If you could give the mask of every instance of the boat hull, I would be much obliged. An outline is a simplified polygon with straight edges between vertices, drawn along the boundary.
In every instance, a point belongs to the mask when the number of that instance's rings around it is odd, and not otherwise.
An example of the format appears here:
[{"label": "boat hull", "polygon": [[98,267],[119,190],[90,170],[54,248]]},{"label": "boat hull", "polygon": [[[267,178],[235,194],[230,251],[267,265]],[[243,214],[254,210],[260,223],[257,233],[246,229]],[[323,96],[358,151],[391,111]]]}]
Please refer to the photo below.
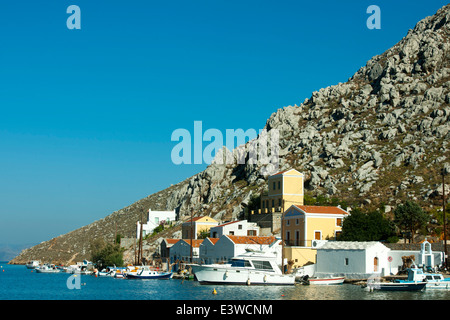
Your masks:
[{"label": "boat hull", "polygon": [[231,285],[295,285],[295,275],[284,275],[259,271],[244,269],[237,269],[217,268],[206,266],[192,266],[193,272],[197,280],[201,284]]},{"label": "boat hull", "polygon": [[368,288],[372,290],[393,291],[420,291],[424,289],[425,289],[427,283],[425,282],[411,283],[396,283],[392,282],[394,283],[378,283],[370,284],[369,283]]},{"label": "boat hull", "polygon": [[335,278],[330,278],[308,279],[310,285],[339,285],[344,283],[345,278],[343,277],[339,277]]},{"label": "boat hull", "polygon": [[127,278],[130,279],[168,279],[172,278],[173,273],[158,273],[156,274],[139,275],[137,274],[127,274]]},{"label": "boat hull", "polygon": [[51,270],[41,269],[38,268],[34,270],[38,273],[59,273],[62,271],[58,269]]}]

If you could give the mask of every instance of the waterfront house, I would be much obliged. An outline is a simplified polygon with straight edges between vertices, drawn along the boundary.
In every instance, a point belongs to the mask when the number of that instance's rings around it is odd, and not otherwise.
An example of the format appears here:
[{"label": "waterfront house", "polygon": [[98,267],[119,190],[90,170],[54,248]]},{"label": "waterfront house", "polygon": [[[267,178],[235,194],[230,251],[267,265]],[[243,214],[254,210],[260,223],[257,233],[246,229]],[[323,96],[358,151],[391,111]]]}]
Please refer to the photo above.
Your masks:
[{"label": "waterfront house", "polygon": [[165,238],[167,239],[163,239],[160,244],[160,255],[162,259],[165,259],[170,258],[170,250],[172,246],[180,240],[181,239],[175,239]]},{"label": "waterfront house", "polygon": [[[245,253],[247,249],[256,250],[265,250],[277,239],[272,236],[268,237],[256,236],[244,236],[224,235],[218,239],[214,245],[214,249],[206,252],[201,249],[200,252],[205,255],[200,256],[200,259],[211,262],[211,263],[226,262],[233,257]],[[279,264],[281,264],[281,245],[274,249],[279,252]]]},{"label": "waterfront house", "polygon": [[246,220],[238,220],[229,222],[210,228],[210,236],[213,238],[219,238],[224,235],[248,236],[259,236],[259,226],[255,223],[249,222]]},{"label": "waterfront house", "polygon": [[192,241],[192,261],[191,260],[191,239],[179,239],[175,244],[171,246],[170,251],[170,259],[171,263],[178,261],[193,262],[199,262],[199,249],[200,245],[203,241],[203,239],[198,239],[200,240],[194,239]]},{"label": "waterfront house", "polygon": [[342,275],[350,279],[367,279],[373,276],[379,275],[383,276],[391,273],[389,262],[390,249],[380,242],[374,241],[365,242],[349,241],[327,241],[317,248],[317,259],[315,276],[324,277],[331,275]]},{"label": "waterfront house", "polygon": [[217,261],[216,257],[221,255],[220,254],[216,254],[216,250],[215,245],[219,239],[220,238],[209,238],[209,237],[205,239],[202,242],[199,247],[199,251],[200,259],[202,263],[208,263],[206,264],[216,263]]},{"label": "waterfront house", "polygon": [[188,220],[182,224],[182,239],[190,239],[192,231],[192,238],[197,240],[199,233],[205,232],[209,234],[210,228],[217,226],[219,222],[212,218],[208,216],[204,216],[200,217],[196,217]]},{"label": "waterfront house", "polygon": [[328,206],[316,206],[292,205],[285,211],[282,223],[285,248],[284,252],[286,261],[293,261],[293,267],[300,267],[307,263],[315,263],[316,259],[316,250],[322,244],[324,240],[335,240],[338,235],[342,230],[342,226],[343,220],[350,214],[340,207]]},{"label": "waterfront house", "polygon": [[[155,228],[162,224],[169,224],[172,222],[176,221],[176,214],[175,210],[169,211],[153,211],[149,208],[147,215],[147,223],[142,225],[142,232],[144,238],[147,234],[151,234]],[[139,239],[140,237],[140,223],[138,220],[137,225],[137,229],[136,238]]]}]

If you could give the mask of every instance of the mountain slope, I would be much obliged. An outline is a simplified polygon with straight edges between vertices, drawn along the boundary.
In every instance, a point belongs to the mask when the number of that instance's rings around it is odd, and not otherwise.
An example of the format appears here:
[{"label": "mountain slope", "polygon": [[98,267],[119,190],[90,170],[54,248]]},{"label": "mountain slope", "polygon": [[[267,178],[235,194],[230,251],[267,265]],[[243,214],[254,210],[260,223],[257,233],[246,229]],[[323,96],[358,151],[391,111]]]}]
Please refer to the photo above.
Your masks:
[{"label": "mountain slope", "polygon": [[[371,59],[346,82],[313,92],[311,97],[298,106],[289,106],[278,110],[270,116],[265,126],[269,132],[276,128],[280,134],[280,170],[293,167],[304,173],[307,178],[305,185],[310,195],[325,194],[345,200],[352,204],[366,203],[376,207],[382,204],[394,206],[404,199],[412,199],[427,207],[438,204],[439,194],[442,188],[439,170],[445,166],[450,173],[448,164],[450,128],[450,42],[450,4],[438,11],[434,16],[425,18],[398,43],[386,52]],[[124,236],[134,236],[141,208],[157,210],[179,210],[181,220],[187,219],[191,211],[196,215],[210,215],[217,219],[229,219],[241,216],[252,197],[264,190],[267,177],[261,174],[262,164],[247,164],[228,165],[212,164],[204,171],[171,187],[149,196],[98,221],[23,251],[12,263],[22,263],[31,259],[51,260],[55,262],[68,263],[90,257],[89,243],[97,238],[113,239],[115,232]],[[243,152],[248,152],[245,146],[235,149],[235,156]]]}]

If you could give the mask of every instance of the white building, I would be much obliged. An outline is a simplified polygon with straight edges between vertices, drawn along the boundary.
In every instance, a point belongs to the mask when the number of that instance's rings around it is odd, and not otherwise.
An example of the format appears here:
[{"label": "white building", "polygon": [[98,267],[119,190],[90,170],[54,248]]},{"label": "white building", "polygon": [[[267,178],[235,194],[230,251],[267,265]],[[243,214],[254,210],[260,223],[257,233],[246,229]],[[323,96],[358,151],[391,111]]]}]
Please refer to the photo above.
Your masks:
[{"label": "white building", "polygon": [[366,242],[338,241],[329,241],[317,248],[316,272],[315,275],[319,277],[333,275],[343,275],[347,278],[360,279],[366,279],[374,275],[379,275],[383,276],[392,273],[396,274],[398,270],[390,270],[389,257],[390,249],[385,246],[381,243],[376,241]]},{"label": "white building", "polygon": [[[245,253],[247,249],[258,250],[267,250],[271,244],[276,241],[276,237],[246,236],[224,235],[217,240],[205,240],[200,246],[200,261],[204,261],[206,263],[226,262],[233,257]],[[279,258],[278,264],[281,264],[281,245],[277,245],[271,250],[276,251]]]},{"label": "white building", "polygon": [[260,227],[255,223],[249,222],[246,220],[239,220],[235,221],[229,222],[210,228],[210,238],[219,238],[225,235],[248,236],[259,236]]},{"label": "white building", "polygon": [[[155,228],[159,226],[162,222],[163,223],[167,224],[171,222],[176,221],[176,215],[175,210],[171,211],[153,211],[150,209],[148,209],[147,223],[142,225],[143,235],[144,238],[147,234],[151,234]],[[141,238],[140,237],[140,228],[141,226],[139,221],[138,220],[137,227],[137,239]]]}]

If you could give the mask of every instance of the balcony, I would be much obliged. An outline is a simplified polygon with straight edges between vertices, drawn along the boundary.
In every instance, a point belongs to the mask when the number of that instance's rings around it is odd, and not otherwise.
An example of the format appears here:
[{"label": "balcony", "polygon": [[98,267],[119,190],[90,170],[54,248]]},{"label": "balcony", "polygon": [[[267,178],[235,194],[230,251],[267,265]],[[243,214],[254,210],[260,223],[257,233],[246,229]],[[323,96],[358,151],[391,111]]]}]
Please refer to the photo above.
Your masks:
[{"label": "balcony", "polygon": [[334,241],[332,240],[311,240],[291,239],[287,239],[289,240],[284,240],[284,243],[286,247],[294,247],[315,248],[319,247],[322,244],[328,241]]}]

